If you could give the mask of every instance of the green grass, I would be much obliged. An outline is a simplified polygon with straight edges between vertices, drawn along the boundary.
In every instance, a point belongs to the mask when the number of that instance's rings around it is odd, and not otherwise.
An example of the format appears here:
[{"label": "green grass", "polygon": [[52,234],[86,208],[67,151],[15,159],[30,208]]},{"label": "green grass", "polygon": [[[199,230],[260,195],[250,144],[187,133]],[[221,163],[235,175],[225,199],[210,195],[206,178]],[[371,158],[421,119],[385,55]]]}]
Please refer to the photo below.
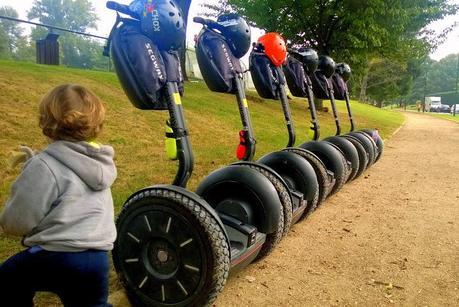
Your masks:
[{"label": "green grass", "polygon": [[[416,110],[409,110],[409,109],[406,111],[429,116],[444,119],[456,122],[459,122],[459,113],[454,116],[452,114],[448,113],[443,113],[425,112],[419,112]],[[401,111],[403,111],[403,109],[398,109]]]},{"label": "green grass", "polygon": [[[0,129],[2,136],[0,140],[0,208],[7,199],[12,182],[19,173],[19,169],[9,169],[7,162],[13,151],[22,143],[37,149],[46,147],[46,142],[37,125],[37,106],[42,96],[53,87],[63,83],[78,83],[91,89],[107,104],[108,110],[105,130],[99,141],[110,144],[115,148],[118,171],[118,178],[112,189],[117,213],[126,198],[136,190],[151,184],[172,182],[176,169],[176,163],[168,161],[164,152],[164,131],[167,112],[140,111],[132,107],[124,94],[114,73],[81,70],[16,62],[0,61]],[[238,143],[238,132],[241,128],[235,97],[225,94],[211,93],[203,82],[186,83],[186,92],[183,101],[195,155],[195,170],[189,185],[189,189],[195,189],[198,183],[212,170],[235,161],[235,150]],[[257,142],[257,157],[285,146],[288,138],[279,101],[248,98]],[[358,127],[378,128],[382,136],[386,138],[401,125],[404,116],[399,113],[380,109],[353,101],[353,110]],[[291,106],[297,133],[298,144],[306,140],[309,133],[309,113],[304,99],[293,99]],[[7,238],[0,233],[0,262],[21,249],[18,239]],[[322,138],[334,134],[334,124],[331,113],[319,113]],[[347,131],[348,127],[344,102],[338,102],[340,114],[343,121],[343,131]]]},{"label": "green grass", "polygon": [[446,119],[452,121],[459,122],[459,114],[456,114],[456,116],[454,116],[451,114],[443,114],[429,113],[429,115],[440,118]]}]

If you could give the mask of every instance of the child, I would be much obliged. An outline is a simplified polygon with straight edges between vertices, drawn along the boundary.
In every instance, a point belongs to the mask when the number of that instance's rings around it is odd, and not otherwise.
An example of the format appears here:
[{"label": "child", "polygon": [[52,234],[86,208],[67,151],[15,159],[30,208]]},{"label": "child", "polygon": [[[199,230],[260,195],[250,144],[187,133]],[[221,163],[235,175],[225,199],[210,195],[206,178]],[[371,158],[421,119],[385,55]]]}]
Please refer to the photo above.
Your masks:
[{"label": "child", "polygon": [[36,291],[48,291],[57,294],[66,306],[107,306],[109,265],[108,252],[112,249],[116,234],[113,203],[110,188],[116,178],[116,170],[113,160],[114,152],[112,147],[100,145],[94,142],[102,128],[105,115],[105,109],[102,103],[93,93],[81,86],[75,85],[61,85],[54,89],[44,97],[39,108],[39,126],[51,143],[44,151],[30,158],[12,187],[11,194],[0,217],[0,225],[6,234],[23,236],[22,244],[28,249],[13,256],[0,265],[0,297],[2,306],[33,306],[33,298]]}]

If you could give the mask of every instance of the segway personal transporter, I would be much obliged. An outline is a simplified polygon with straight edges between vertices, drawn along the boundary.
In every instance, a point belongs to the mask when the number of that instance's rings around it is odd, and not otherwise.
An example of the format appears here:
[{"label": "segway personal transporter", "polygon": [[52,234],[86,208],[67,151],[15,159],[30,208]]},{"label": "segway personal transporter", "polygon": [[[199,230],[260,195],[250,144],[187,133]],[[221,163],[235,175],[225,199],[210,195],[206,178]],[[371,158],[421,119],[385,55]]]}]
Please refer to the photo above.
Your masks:
[{"label": "segway personal transporter", "polygon": [[[339,147],[345,154],[351,166],[352,166],[350,180],[362,174],[363,170],[368,168],[374,163],[376,146],[372,140],[365,134],[352,132],[342,137],[338,137],[341,133],[341,128],[334,98],[334,93],[331,79],[335,72],[336,64],[330,57],[321,55],[319,58],[319,70],[314,73],[311,77],[314,94],[317,98],[330,100],[332,111],[336,126],[336,133],[335,137],[330,137],[327,141],[332,142]],[[360,160],[357,156],[360,152],[355,152],[359,147],[355,141],[359,142],[365,148],[365,154],[360,153]],[[366,165],[365,162],[365,158],[361,157],[364,155],[368,156]]]},{"label": "segway personal transporter", "polygon": [[344,154],[349,166],[349,175],[346,182],[355,179],[357,175],[360,175],[366,167],[365,152],[361,152],[359,157],[359,151],[362,148],[358,145],[353,144],[358,140],[352,140],[355,142],[339,136],[341,133],[341,125],[338,114],[334,96],[333,87],[331,79],[335,72],[336,65],[333,59],[328,56],[320,55],[319,60],[318,68],[311,76],[312,86],[315,98],[330,100],[332,112],[336,128],[336,135],[324,139],[324,141],[329,142],[337,146]]},{"label": "segway personal transporter", "polygon": [[158,0],[153,3],[144,0],[138,10],[113,2],[107,2],[107,7],[131,17],[121,18],[117,13],[117,19],[110,35],[109,47],[119,80],[128,98],[135,107],[144,110],[168,110],[170,117],[170,125],[175,143],[175,158],[180,162],[173,185],[156,185],[144,188],[129,197],[116,221],[118,236],[114,246],[113,257],[114,266],[133,306],[202,306],[211,304],[224,286],[229,272],[235,272],[262,255],[266,255],[282,236],[283,226],[282,205],[275,187],[270,179],[259,172],[244,166],[230,166],[216,171],[207,177],[201,185],[200,190],[205,199],[185,189],[193,169],[193,157],[179,89],[182,81],[178,51],[185,38],[185,30],[182,13],[173,0]]},{"label": "segway personal transporter", "polygon": [[328,174],[320,176],[325,180],[320,186],[326,187],[321,192],[321,196],[322,200],[340,190],[346,181],[348,176],[347,162],[344,155],[338,147],[328,142],[319,141],[320,135],[320,127],[314,102],[314,97],[312,89],[312,83],[308,75],[315,72],[318,66],[318,56],[314,49],[308,48],[302,48],[298,49],[290,49],[287,60],[283,68],[288,86],[292,95],[296,97],[307,98],[311,119],[311,131],[313,132],[312,141],[305,142],[298,147],[308,150],[317,156],[326,168]]},{"label": "segway personal transporter", "polygon": [[[335,98],[339,100],[344,100],[346,105],[349,120],[350,124],[350,133],[355,132],[355,123],[352,112],[351,108],[350,97],[348,88],[347,83],[351,76],[351,69],[349,65],[345,63],[339,63],[336,67],[336,71],[332,78],[332,80]],[[361,132],[363,132],[370,136],[375,142],[377,147],[377,153],[375,159],[375,163],[379,160],[381,156],[383,151],[384,145],[383,141],[379,134],[376,130],[366,129],[362,129]]]},{"label": "segway personal transporter", "polygon": [[[292,219],[298,220],[306,209],[308,200],[313,199],[317,189],[317,182],[312,167],[300,158],[291,155],[283,160],[287,163],[284,169],[287,173],[294,173],[287,178],[284,173],[280,174],[267,163],[260,163],[252,162],[255,152],[255,139],[252,127],[250,115],[244,89],[242,70],[239,59],[250,49],[250,28],[244,19],[235,14],[226,14],[218,17],[217,21],[200,18],[195,18],[194,21],[203,25],[203,29],[198,36],[196,48],[198,63],[204,79],[211,91],[235,94],[237,99],[238,107],[243,128],[239,133],[240,142],[237,149],[237,158],[241,161],[233,165],[243,166],[254,169],[276,180],[274,182],[283,203],[284,225],[283,237],[287,234],[290,228]],[[299,188],[291,188],[296,184]],[[200,187],[198,193],[204,190]],[[201,195],[206,198],[205,194]],[[285,180],[292,179],[292,181]]]},{"label": "segway personal transporter", "polygon": [[261,158],[258,162],[266,164],[270,166],[277,172],[281,174],[287,182],[296,183],[292,177],[299,169],[288,170],[286,166],[288,163],[283,156],[290,156],[294,154],[304,159],[312,166],[318,182],[318,189],[313,201],[308,201],[308,208],[302,216],[294,217],[293,221],[296,222],[314,211],[317,206],[325,199],[326,195],[325,191],[329,186],[327,171],[321,160],[313,152],[300,148],[295,148],[295,143],[296,135],[293,123],[289,104],[285,89],[286,85],[285,77],[282,68],[287,56],[287,50],[284,39],[277,33],[267,33],[259,38],[257,43],[254,46],[250,56],[250,70],[253,82],[258,93],[261,97],[267,99],[280,100],[286,124],[288,135],[288,139],[287,148],[282,151],[269,154]]}]

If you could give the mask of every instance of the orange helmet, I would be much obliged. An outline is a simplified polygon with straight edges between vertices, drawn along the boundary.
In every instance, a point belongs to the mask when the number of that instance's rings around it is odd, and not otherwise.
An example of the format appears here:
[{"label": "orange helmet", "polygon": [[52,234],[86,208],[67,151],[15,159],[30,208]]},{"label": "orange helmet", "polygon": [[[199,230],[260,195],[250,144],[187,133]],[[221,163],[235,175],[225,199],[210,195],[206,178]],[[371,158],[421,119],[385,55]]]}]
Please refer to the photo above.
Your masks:
[{"label": "orange helmet", "polygon": [[258,40],[258,44],[260,44],[264,47],[264,51],[266,55],[271,61],[274,65],[278,67],[282,65],[285,61],[287,56],[287,48],[284,40],[280,34],[271,32],[261,36]]}]

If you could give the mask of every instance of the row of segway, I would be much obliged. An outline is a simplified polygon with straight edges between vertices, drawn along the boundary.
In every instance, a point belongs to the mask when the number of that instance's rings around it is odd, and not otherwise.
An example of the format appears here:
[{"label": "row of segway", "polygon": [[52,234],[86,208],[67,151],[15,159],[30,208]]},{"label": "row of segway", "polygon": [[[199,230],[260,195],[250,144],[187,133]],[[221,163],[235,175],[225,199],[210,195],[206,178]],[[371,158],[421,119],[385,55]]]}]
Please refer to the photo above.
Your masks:
[{"label": "row of segway", "polygon": [[[293,197],[293,205],[292,214],[286,212],[283,220],[295,223],[311,213],[326,197],[335,193],[347,182],[358,177],[379,158],[382,151],[382,142],[377,133],[373,131],[361,132],[353,132],[354,124],[346,82],[350,76],[350,67],[346,64],[335,65],[334,61],[326,56],[319,57],[315,51],[310,49],[291,50],[288,60],[285,42],[278,33],[268,33],[260,38],[254,46],[250,56],[250,72],[258,93],[262,98],[280,100],[286,123],[288,135],[288,143],[286,149],[266,155],[258,160],[258,164],[266,165],[280,175],[287,184]],[[241,86],[233,86],[237,78],[242,79],[242,72],[238,57],[243,57],[248,50],[250,42],[249,28],[243,19],[234,14],[231,26],[223,26],[220,20],[216,22],[195,17],[195,21],[205,25],[197,40],[197,59],[206,84],[212,91],[236,94],[243,127],[240,133],[241,141],[238,151],[238,159],[251,161],[255,152],[255,143],[244,90]],[[285,88],[287,84],[295,96],[308,98],[311,115],[312,129],[314,133],[313,141],[304,143],[297,148],[293,147],[296,140],[296,136]],[[320,129],[314,102],[314,95],[322,99],[330,99],[336,126],[336,135],[319,142]],[[351,123],[351,132],[347,135],[340,136],[341,127],[335,102],[333,85],[346,102]],[[232,49],[237,50],[237,57],[235,52],[230,53]]]},{"label": "row of segway", "polygon": [[[243,129],[239,132],[240,141],[236,155],[241,161],[214,171],[202,181],[195,193],[185,189],[193,169],[193,156],[182,105],[183,83],[179,58],[177,50],[185,38],[185,28],[182,13],[173,0],[143,1],[144,5],[127,6],[108,1],[107,7],[128,16],[122,18],[117,12],[117,20],[110,35],[109,48],[121,85],[132,104],[141,110],[168,110],[170,118],[167,124],[168,156],[179,161],[177,174],[172,185],[158,185],[147,187],[133,194],[126,202],[117,220],[118,235],[113,252],[113,263],[131,303],[136,306],[201,306],[211,304],[225,284],[228,275],[267,255],[288,232],[291,225],[308,215],[329,194],[335,192],[347,176],[347,162],[339,149],[330,143],[320,142],[308,149],[293,147],[295,136],[285,93],[285,83],[280,65],[266,62],[279,82],[276,92],[282,100],[290,133],[289,148],[265,156],[256,162],[252,162],[255,152],[255,141],[243,85],[243,73],[239,60],[250,48],[250,28],[242,18],[233,14],[220,16],[217,21],[194,19],[204,25],[197,42],[198,61],[205,80],[211,90],[236,94]],[[339,158],[340,170],[333,168],[335,155],[326,160],[330,147]],[[263,57],[264,50],[253,50]]]}]

